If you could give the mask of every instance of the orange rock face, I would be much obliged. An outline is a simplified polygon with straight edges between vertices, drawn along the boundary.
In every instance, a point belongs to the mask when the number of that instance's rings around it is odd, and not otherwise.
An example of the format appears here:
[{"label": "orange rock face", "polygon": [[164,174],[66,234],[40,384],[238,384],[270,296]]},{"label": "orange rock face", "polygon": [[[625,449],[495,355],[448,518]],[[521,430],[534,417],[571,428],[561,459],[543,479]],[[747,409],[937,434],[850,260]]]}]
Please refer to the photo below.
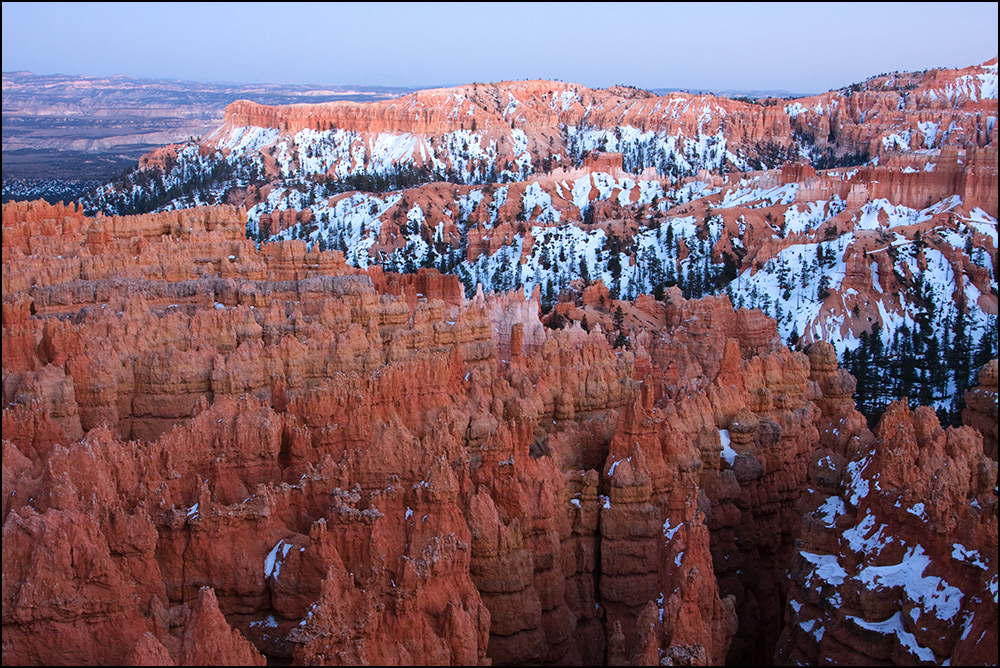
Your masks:
[{"label": "orange rock face", "polygon": [[932,410],[923,407],[911,412],[902,401],[888,408],[873,437],[865,428],[857,431],[840,421],[850,432],[846,456],[834,446],[814,453],[809,470],[810,487],[798,502],[803,511],[802,538],[792,562],[787,623],[778,644],[776,662],[786,665],[827,661],[838,663],[891,663],[992,662],[997,630],[997,603],[989,593],[997,578],[996,462],[984,454],[982,433],[968,427],[942,430]]},{"label": "orange rock face", "polygon": [[[970,381],[965,365],[952,365],[943,380],[933,380],[931,337],[940,351],[945,329],[990,330],[996,310],[997,139],[993,130],[995,61],[967,69],[881,77],[845,89],[798,100],[739,101],[681,94],[659,97],[623,86],[601,91],[557,82],[510,82],[426,91],[384,102],[270,107],[242,101],[231,106],[224,126],[202,143],[166,148],[148,160],[157,169],[128,177],[85,200],[88,210],[125,211],[223,200],[248,207],[247,231],[254,239],[303,239],[311,250],[269,243],[263,260],[241,248],[220,248],[209,275],[283,281],[349,272],[338,255],[316,252],[339,247],[354,266],[381,265],[385,273],[368,272],[376,292],[403,295],[412,310],[422,296],[457,306],[482,284],[485,292],[539,287],[546,311],[556,302],[559,317],[609,330],[598,292],[572,298],[600,278],[611,296],[635,299],[634,326],[662,325],[642,294],[658,295],[675,283],[688,295],[728,292],[736,305],[760,308],[777,320],[783,341],[831,340],[841,356],[878,330],[885,348],[912,348],[921,366],[916,381],[896,372],[882,396],[869,396],[866,382],[858,399],[869,414],[906,393],[930,400]],[[52,243],[49,251],[68,260],[48,268],[57,282],[85,267],[89,277],[123,275],[127,266],[99,266]],[[56,417],[75,436],[75,419],[91,423],[110,410],[105,402]],[[139,401],[145,425],[191,409],[183,403],[153,412],[156,396]],[[24,390],[54,396],[71,390],[68,380],[49,375]],[[174,254],[160,260],[169,281],[186,273]],[[49,299],[73,301],[84,286],[61,287]],[[496,338],[504,360],[512,323],[504,321]],[[18,290],[37,284],[32,270],[18,268]],[[461,277],[464,294],[452,280],[416,268],[432,267]],[[95,231],[87,240],[91,255],[110,238]],[[177,181],[193,194],[163,199]],[[25,234],[17,230],[13,241],[27,253]],[[12,351],[26,345],[24,338],[7,341]],[[63,335],[54,326],[46,345]],[[183,213],[171,223],[183,232]]]},{"label": "orange rock face", "polygon": [[973,427],[982,433],[984,454],[993,459],[997,460],[998,419],[998,372],[997,359],[988,362],[978,373],[979,385],[967,391],[965,396],[966,408],[963,413],[963,422],[967,425]]},{"label": "orange rock face", "polygon": [[[224,126],[207,140],[210,145],[221,140],[230,129],[250,126],[273,128],[288,134],[336,129],[361,136],[408,133],[421,141],[459,131],[478,133],[488,143],[496,140],[501,160],[513,161],[524,148],[540,159],[566,153],[565,138],[558,129],[563,126],[605,129],[624,126],[683,137],[720,134],[743,154],[763,153],[762,145],[790,148],[795,133],[811,137],[819,149],[834,148],[840,153],[867,152],[872,158],[899,148],[939,148],[943,146],[997,146],[996,134],[989,131],[983,111],[995,110],[995,102],[984,98],[979,79],[996,73],[996,60],[961,70],[942,70],[872,79],[859,90],[834,91],[793,101],[766,100],[764,104],[676,92],[663,97],[621,86],[600,90],[554,81],[530,81],[467,85],[454,88],[419,91],[395,100],[372,103],[341,102],[273,107],[246,101],[234,102],[226,110]],[[928,132],[919,125],[928,119],[953,128],[946,133]],[[518,144],[510,133],[511,128],[526,132],[526,146]]]},{"label": "orange rock face", "polygon": [[[548,330],[539,322],[539,297],[466,295],[455,278],[427,271],[405,276],[348,267],[339,251],[307,251],[302,241],[253,246],[238,210],[203,208],[136,217],[88,218],[71,209],[32,204],[3,207],[3,649],[5,663],[263,663],[266,658],[301,663],[475,664],[768,661],[783,626],[786,565],[799,558],[800,496],[807,486],[830,493],[843,483],[819,470],[821,447],[846,460],[870,454],[872,436],[833,434],[834,424],[859,425],[848,382],[826,349],[791,352],[779,344],[774,323],[757,311],[734,310],[726,298],[623,301],[630,349],[614,349],[601,329]],[[967,534],[965,549],[996,555],[995,478],[971,428],[943,434],[921,411],[897,420],[914,434],[904,453],[876,460],[886,483],[927,502],[948,540]],[[584,298],[607,324],[615,303],[596,286]],[[959,587],[997,572],[989,558],[984,577],[969,555]],[[896,480],[916,470],[947,471],[948,482]],[[941,656],[982,658],[960,644],[943,646]],[[975,634],[990,619],[987,599],[973,621]],[[883,428],[884,442],[903,439],[906,428]],[[968,509],[975,496],[986,520]]]}]

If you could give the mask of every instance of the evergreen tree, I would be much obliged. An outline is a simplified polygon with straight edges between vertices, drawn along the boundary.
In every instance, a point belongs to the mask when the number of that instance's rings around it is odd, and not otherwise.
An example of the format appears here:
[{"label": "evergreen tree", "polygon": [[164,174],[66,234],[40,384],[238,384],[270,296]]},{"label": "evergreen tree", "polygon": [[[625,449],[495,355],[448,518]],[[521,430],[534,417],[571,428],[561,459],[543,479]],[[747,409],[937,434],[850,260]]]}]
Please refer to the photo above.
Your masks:
[{"label": "evergreen tree", "polygon": [[623,332],[619,332],[616,337],[613,347],[617,349],[620,348],[628,349],[628,339]]},{"label": "evergreen tree", "polygon": [[998,322],[998,317],[994,315],[987,315],[987,324],[985,329],[980,338],[979,344],[974,355],[973,364],[973,368],[976,372],[991,359],[997,356]]},{"label": "evergreen tree", "polygon": [[546,279],[546,285],[543,296],[542,305],[543,312],[547,312],[552,308],[556,301],[556,295],[553,283],[551,277]]},{"label": "evergreen tree", "polygon": [[830,279],[828,275],[824,274],[819,281],[817,289],[817,299],[821,301],[825,300],[830,294],[829,288],[830,284]]},{"label": "evergreen tree", "polygon": [[797,331],[797,328],[793,327],[789,335],[787,344],[788,348],[793,349],[797,349],[800,337]]},{"label": "evergreen tree", "polygon": [[[871,363],[870,334],[863,331],[859,337],[859,344],[849,360],[850,364],[849,371],[855,378],[857,382],[857,389],[856,393],[858,409],[869,418],[870,423],[873,406],[872,396],[873,378],[871,372]],[[845,362],[848,361],[845,355]]]},{"label": "evergreen tree", "polygon": [[945,350],[945,360],[952,371],[956,389],[968,387],[970,370],[969,349],[969,338],[966,323],[965,306],[963,298],[958,300],[955,317],[951,324],[951,347]]},{"label": "evergreen tree", "polygon": [[618,281],[620,278],[622,269],[620,259],[618,253],[614,251],[612,251],[607,263],[608,269],[611,274],[614,281]]}]

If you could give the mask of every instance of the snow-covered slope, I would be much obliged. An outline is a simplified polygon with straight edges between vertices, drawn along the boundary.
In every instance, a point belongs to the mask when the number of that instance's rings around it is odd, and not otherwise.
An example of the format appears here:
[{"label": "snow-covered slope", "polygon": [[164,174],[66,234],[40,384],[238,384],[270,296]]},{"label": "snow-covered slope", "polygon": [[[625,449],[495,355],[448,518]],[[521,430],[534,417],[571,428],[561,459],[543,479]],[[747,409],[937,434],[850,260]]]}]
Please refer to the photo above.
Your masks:
[{"label": "snow-covered slope", "polygon": [[[230,106],[223,126],[203,142],[172,146],[148,156],[139,169],[83,199],[86,209],[120,213],[226,202],[247,207],[248,235],[258,240],[298,238],[319,249],[339,249],[351,264],[407,272],[428,266],[459,276],[468,291],[540,290],[543,307],[550,308],[561,294],[600,279],[619,300],[678,286],[687,298],[726,292],[736,306],[760,309],[777,320],[780,335],[788,342],[831,341],[856,375],[878,367],[888,394],[860,404],[873,412],[886,398],[908,394],[952,410],[977,360],[996,348],[997,282],[997,206],[996,61],[971,68],[885,75],[839,91],[797,100],[749,102],[680,94],[663,97],[622,87],[600,91],[558,82],[512,82],[423,91],[388,102],[270,107],[243,102]],[[949,356],[945,372],[933,367],[941,356]]]},{"label": "snow-covered slope", "polygon": [[555,81],[504,82],[416,92],[395,100],[367,104],[343,103],[273,107],[242,101],[229,105],[223,125],[203,141],[169,147],[144,160],[137,172],[85,199],[87,210],[119,213],[156,209],[177,201],[213,204],[223,199],[253,205],[247,186],[267,183],[299,187],[323,187],[327,195],[348,190],[387,191],[433,181],[472,184],[516,182],[556,168],[576,168],[598,153],[621,153],[624,170],[637,174],[650,168],[660,176],[693,177],[701,170],[740,171],[778,167],[787,161],[807,158],[817,167],[853,165],[911,150],[996,146],[996,61],[972,68],[886,75],[849,88],[797,100],[748,101],[675,93],[664,97],[620,86],[601,91]]}]

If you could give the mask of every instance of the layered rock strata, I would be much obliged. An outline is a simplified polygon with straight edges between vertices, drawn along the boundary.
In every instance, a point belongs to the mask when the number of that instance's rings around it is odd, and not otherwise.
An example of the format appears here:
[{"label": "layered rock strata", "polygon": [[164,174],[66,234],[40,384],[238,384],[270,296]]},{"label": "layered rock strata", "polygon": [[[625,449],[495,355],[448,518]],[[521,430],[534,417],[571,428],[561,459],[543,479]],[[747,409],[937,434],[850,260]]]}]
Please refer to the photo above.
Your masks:
[{"label": "layered rock strata", "polygon": [[[338,252],[309,253],[297,242],[255,248],[243,235],[244,219],[233,210],[199,210],[130,218],[88,219],[71,208],[36,204],[4,208],[4,601],[5,661],[31,663],[187,661],[249,661],[235,629],[268,656],[311,662],[446,663],[604,661],[607,620],[599,607],[612,585],[601,576],[598,473],[625,406],[635,392],[633,356],[616,354],[601,335],[545,332],[534,308],[506,308],[480,295],[466,301],[455,279],[426,272],[411,278],[349,269]],[[573,488],[589,480],[589,519],[578,519]],[[544,453],[586,442],[587,455]],[[706,637],[701,642],[720,657],[726,646]]]},{"label": "layered rock strata", "polygon": [[649,92],[620,86],[601,91],[555,81],[504,82],[416,92],[395,100],[366,104],[344,102],[273,107],[240,100],[227,107],[223,127],[207,139],[207,145],[225,144],[229,133],[247,127],[272,128],[287,135],[336,131],[346,146],[342,151],[354,164],[367,158],[356,146],[370,136],[406,134],[415,138],[424,164],[433,165],[434,157],[457,131],[478,146],[493,145],[499,160],[514,163],[526,149],[536,162],[573,152],[565,128],[587,128],[598,132],[620,130],[604,144],[622,142],[622,127],[634,132],[682,138],[720,137],[733,155],[728,160],[758,159],[795,145],[796,137],[808,137],[818,150],[831,149],[839,154],[864,153],[873,157],[904,149],[997,145],[996,133],[983,111],[996,109],[996,60],[961,70],[940,70],[872,79],[856,89],[839,90],[790,102],[770,100],[760,103],[682,93],[658,97]]},{"label": "layered rock strata", "polygon": [[963,423],[978,430],[983,435],[983,448],[985,455],[997,461],[998,415],[998,373],[997,360],[993,359],[979,370],[978,377],[979,385],[966,391],[965,398],[966,407],[963,413]]},{"label": "layered rock strata", "polygon": [[[912,411],[902,401],[890,405],[873,435],[855,413],[843,403],[824,404],[821,446],[810,459],[808,486],[797,507],[803,512],[802,529],[791,564],[786,624],[777,646],[776,661],[784,665],[825,662],[897,665],[994,662],[997,627],[997,530],[996,461],[984,453],[982,432],[969,427],[942,429],[933,411],[922,407]],[[819,344],[811,350],[814,378],[825,389],[849,388],[854,379],[829,367],[830,349]]]},{"label": "layered rock strata", "polygon": [[[73,208],[35,204],[4,207],[3,263],[3,615],[5,663],[251,663],[272,660],[338,664],[709,663],[765,657],[778,633],[784,595],[780,565],[795,556],[799,522],[795,505],[821,447],[838,448],[845,459],[871,443],[839,440],[832,420],[857,421],[849,400],[851,387],[827,352],[794,353],[781,346],[774,323],[756,311],[734,310],[726,298],[612,301],[630,311],[630,350],[611,347],[612,332],[546,329],[538,320],[538,297],[465,295],[455,278],[428,272],[405,276],[348,267],[339,251],[307,251],[302,241],[267,244],[259,250],[244,235],[245,218],[233,209],[196,209],[137,217],[86,218]],[[967,457],[979,504],[990,471]],[[991,535],[978,529],[964,548],[980,551]]]}]

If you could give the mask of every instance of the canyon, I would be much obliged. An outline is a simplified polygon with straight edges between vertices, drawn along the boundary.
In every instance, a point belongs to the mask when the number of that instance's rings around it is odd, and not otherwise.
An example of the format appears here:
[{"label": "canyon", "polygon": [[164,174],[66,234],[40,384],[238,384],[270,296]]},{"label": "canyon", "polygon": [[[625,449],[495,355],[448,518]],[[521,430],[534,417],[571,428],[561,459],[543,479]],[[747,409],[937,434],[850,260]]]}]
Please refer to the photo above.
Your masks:
[{"label": "canyon", "polygon": [[[338,251],[311,251],[295,240],[256,246],[245,237],[246,214],[234,209],[205,208],[126,217],[86,217],[78,208],[35,203],[4,206],[3,419],[4,659],[13,663],[261,663],[268,657],[306,663],[720,663],[728,659],[767,662],[776,646],[791,659],[840,656],[845,660],[979,658],[996,627],[996,462],[983,452],[983,435],[969,427],[941,431],[933,414],[894,404],[873,436],[852,402],[853,383],[826,342],[797,353],[781,345],[775,322],[759,311],[735,310],[724,296],[687,300],[673,287],[669,302],[604,300],[607,327],[548,329],[540,322],[538,297],[476,294],[467,300],[457,278],[426,269],[412,276],[351,268]],[[834,551],[848,525],[870,553],[838,581],[872,585],[866,599],[825,602],[849,585],[814,598],[816,576],[804,564],[784,580],[786,565]],[[945,592],[927,598],[865,577],[869,570],[913,563],[912,537]],[[627,309],[632,349],[613,348],[611,310]],[[996,412],[996,362],[980,375]],[[825,646],[802,641],[811,624],[830,629]],[[589,290],[587,309],[600,311],[600,283]],[[920,532],[926,520],[940,527],[930,537]],[[923,519],[911,509],[932,497]],[[875,628],[895,609],[887,630]]]},{"label": "canyon", "polygon": [[994,663],[997,644],[997,212],[996,59],[977,67],[880,76],[844,89],[794,101],[749,101],[533,81],[422,91],[383,102],[277,106],[237,101],[206,139],[156,148],[135,170],[72,203],[14,202],[3,204],[3,659],[5,664],[540,664],[626,665]]},{"label": "canyon", "polygon": [[[585,284],[600,279],[614,299],[663,294],[675,284],[687,298],[726,294],[737,307],[758,308],[776,320],[784,343],[831,341],[844,364],[860,379],[859,405],[872,424],[891,401],[908,396],[934,408],[946,425],[961,425],[963,392],[974,383],[975,370],[997,354],[997,65],[995,59],[967,68],[881,75],[839,90],[795,100],[739,100],[681,93],[662,95],[622,86],[601,90],[555,81],[510,82],[418,91],[395,100],[276,106],[243,101],[228,105],[223,123],[203,140],[166,146],[142,157],[139,169],[81,198],[85,212],[110,215],[221,204],[247,208],[247,232],[258,242],[300,238],[312,249],[340,249],[352,266],[411,273],[422,267],[459,276],[467,294],[539,290],[544,312],[563,297],[579,302]],[[950,349],[944,369],[936,362]]]}]

